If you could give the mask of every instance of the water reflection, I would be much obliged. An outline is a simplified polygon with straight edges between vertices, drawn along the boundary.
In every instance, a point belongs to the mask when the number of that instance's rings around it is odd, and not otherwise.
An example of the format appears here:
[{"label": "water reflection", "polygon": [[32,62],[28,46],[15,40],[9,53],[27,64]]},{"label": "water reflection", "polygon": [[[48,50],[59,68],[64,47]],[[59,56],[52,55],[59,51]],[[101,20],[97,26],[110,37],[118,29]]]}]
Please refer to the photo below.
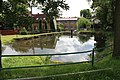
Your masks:
[{"label": "water reflection", "polygon": [[[57,40],[56,41],[56,36],[41,36],[41,37],[34,39],[30,40],[26,40],[13,43],[12,46],[15,50],[15,51],[20,52],[27,53],[25,52],[34,53],[46,53],[44,51],[47,49],[55,49],[56,44]],[[40,52],[38,51],[41,50]],[[44,52],[41,52],[42,51]]]},{"label": "water reflection", "polygon": [[[57,43],[56,47],[55,50],[56,48],[56,53],[61,53],[61,52],[65,53],[69,52],[67,53],[72,52],[80,52],[89,50],[93,50],[92,49],[94,46],[95,40],[94,42],[94,37],[89,37],[90,39],[89,38],[86,42],[82,43],[84,42],[80,41],[80,37],[76,37],[70,38],[66,36],[62,36],[64,37],[60,37],[58,42]],[[86,61],[90,60],[90,57],[87,55],[91,53],[87,53],[85,54],[78,54],[64,55],[57,55],[51,58],[51,61],[62,62],[75,62]]]},{"label": "water reflection", "polygon": [[[106,37],[103,33],[99,33],[95,35],[95,40],[96,42],[95,47],[99,49],[99,50],[96,50],[100,52],[104,50],[103,46],[104,48],[105,46]],[[100,48],[101,48],[102,49],[100,49]]]},{"label": "water reflection", "polygon": [[[94,42],[94,37],[88,36],[82,36],[82,35],[78,37],[77,36],[73,36],[73,38],[70,38],[70,36],[65,36],[65,35],[63,36],[42,36],[36,39],[21,41],[16,42],[10,45],[7,45],[5,46],[6,48],[3,52],[2,54],[16,55],[21,54],[19,55],[26,54],[49,54],[53,53],[55,54],[59,53],[64,54],[62,53],[80,52],[89,50],[93,50],[92,49],[94,46],[95,40]],[[91,53],[86,53],[84,54],[77,54],[63,55],[59,55],[51,56],[50,60],[53,62],[75,62],[86,61],[90,60],[89,54]]]},{"label": "water reflection", "polygon": [[87,35],[81,34],[83,35],[78,35],[80,43],[81,42],[82,43],[87,42],[90,38],[91,37],[93,36],[91,35]]}]

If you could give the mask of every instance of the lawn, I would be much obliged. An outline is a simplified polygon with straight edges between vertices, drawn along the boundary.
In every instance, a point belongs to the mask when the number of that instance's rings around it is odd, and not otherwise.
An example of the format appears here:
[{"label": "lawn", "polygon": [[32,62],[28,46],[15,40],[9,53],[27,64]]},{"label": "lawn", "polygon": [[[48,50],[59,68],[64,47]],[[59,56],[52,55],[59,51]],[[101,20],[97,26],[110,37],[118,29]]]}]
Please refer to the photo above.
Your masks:
[{"label": "lawn", "polygon": [[14,38],[21,38],[25,37],[38,36],[36,35],[32,34],[34,35],[2,35],[1,38],[2,44],[9,44],[13,42],[14,42]]},{"label": "lawn", "polygon": [[[45,78],[40,79],[43,80],[73,80],[119,80],[120,78],[120,59],[115,59],[110,56],[112,55],[109,55],[107,56],[102,60],[96,63],[95,64],[93,68],[91,65],[91,63],[76,64],[72,65],[56,66],[49,67],[33,68],[20,69],[6,70],[2,70],[0,73],[0,79],[9,79],[20,78],[35,77],[46,76],[50,75],[54,75],[70,73],[75,73],[83,71],[96,70],[101,69],[112,68],[112,70],[105,71],[93,72],[83,73],[71,75],[66,75],[54,77],[47,77],[47,79]],[[5,59],[3,61],[3,67],[10,67],[17,66],[34,65],[39,65],[41,64],[41,60],[40,62],[39,57],[32,57],[24,58],[26,57],[20,58],[22,57],[16,57],[14,60],[13,58]]]},{"label": "lawn", "polygon": [[1,38],[2,44],[9,44],[13,42],[14,42],[14,38],[20,38],[29,37],[42,35],[52,34],[65,33],[63,32],[53,32],[49,33],[45,33],[39,34],[34,34],[22,35],[16,34],[18,35],[2,35]]}]

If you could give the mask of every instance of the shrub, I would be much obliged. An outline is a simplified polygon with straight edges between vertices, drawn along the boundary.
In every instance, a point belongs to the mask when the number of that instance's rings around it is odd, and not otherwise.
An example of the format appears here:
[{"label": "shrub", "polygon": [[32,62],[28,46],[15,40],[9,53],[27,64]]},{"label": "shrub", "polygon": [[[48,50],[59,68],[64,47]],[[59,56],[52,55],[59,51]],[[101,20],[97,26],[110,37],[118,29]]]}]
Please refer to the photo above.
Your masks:
[{"label": "shrub", "polygon": [[24,26],[20,31],[20,34],[23,35],[27,35],[28,33],[28,32]]}]

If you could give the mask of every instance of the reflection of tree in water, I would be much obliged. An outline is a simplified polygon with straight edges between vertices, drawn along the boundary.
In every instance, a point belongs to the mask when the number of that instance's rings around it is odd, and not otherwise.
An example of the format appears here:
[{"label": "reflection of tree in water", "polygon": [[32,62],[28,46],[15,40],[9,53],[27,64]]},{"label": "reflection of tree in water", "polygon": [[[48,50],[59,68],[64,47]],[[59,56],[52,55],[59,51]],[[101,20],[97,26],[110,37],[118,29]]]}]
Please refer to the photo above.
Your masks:
[{"label": "reflection of tree in water", "polygon": [[104,50],[103,47],[105,47],[105,43],[106,39],[105,35],[103,33],[99,33],[95,35],[95,37],[96,45],[95,43],[96,48],[103,48],[98,51],[103,51]]},{"label": "reflection of tree in water", "polygon": [[90,38],[92,36],[88,35],[82,35],[84,34],[77,36],[79,37],[79,41],[82,43],[87,42]]},{"label": "reflection of tree in water", "polygon": [[20,41],[18,43],[18,41],[13,43],[12,45],[12,49],[13,47],[15,51],[19,52],[23,52],[24,53],[29,51],[29,50],[32,46],[32,42],[29,40],[25,40],[23,41],[24,40]]},{"label": "reflection of tree in water", "polygon": [[24,52],[22,53],[28,52],[31,48],[33,51],[33,53],[35,53],[34,48],[40,48],[41,50],[45,48],[54,49],[55,49],[56,43],[57,39],[56,41],[56,36],[50,35],[52,36],[40,36],[39,38],[28,40],[24,40],[18,41],[13,43],[12,46],[15,50],[15,51],[20,52]]}]

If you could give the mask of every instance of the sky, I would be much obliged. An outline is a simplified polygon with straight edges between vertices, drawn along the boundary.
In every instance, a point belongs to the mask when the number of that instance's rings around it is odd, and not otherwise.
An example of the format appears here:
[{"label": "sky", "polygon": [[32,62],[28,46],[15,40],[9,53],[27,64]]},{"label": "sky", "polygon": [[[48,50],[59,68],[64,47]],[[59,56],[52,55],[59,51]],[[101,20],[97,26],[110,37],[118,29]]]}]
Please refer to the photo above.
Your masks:
[{"label": "sky", "polygon": [[[64,10],[62,10],[62,16],[60,17],[80,17],[80,10],[86,9],[90,9],[90,5],[92,4],[92,2],[89,4],[87,1],[88,0],[66,0],[66,2],[70,7],[70,9],[66,11]],[[32,11],[33,14],[41,13],[41,11],[36,8],[33,8]],[[5,1],[6,0],[4,0],[4,1]]]},{"label": "sky", "polygon": [[[90,9],[90,7],[89,3],[85,0],[66,0],[66,4],[67,2],[70,7],[71,8],[67,11],[63,11],[63,15],[61,16],[66,17],[80,17],[80,10],[86,9]],[[90,2],[90,4],[91,4],[91,3]]]},{"label": "sky", "polygon": [[[66,11],[65,10],[63,11],[62,9],[62,17],[80,17],[80,10],[86,9],[90,9],[90,5],[92,2],[90,4],[85,0],[66,0],[66,4],[67,2],[70,7],[70,9]],[[40,11],[34,8],[33,10],[33,14],[40,13]]]}]

